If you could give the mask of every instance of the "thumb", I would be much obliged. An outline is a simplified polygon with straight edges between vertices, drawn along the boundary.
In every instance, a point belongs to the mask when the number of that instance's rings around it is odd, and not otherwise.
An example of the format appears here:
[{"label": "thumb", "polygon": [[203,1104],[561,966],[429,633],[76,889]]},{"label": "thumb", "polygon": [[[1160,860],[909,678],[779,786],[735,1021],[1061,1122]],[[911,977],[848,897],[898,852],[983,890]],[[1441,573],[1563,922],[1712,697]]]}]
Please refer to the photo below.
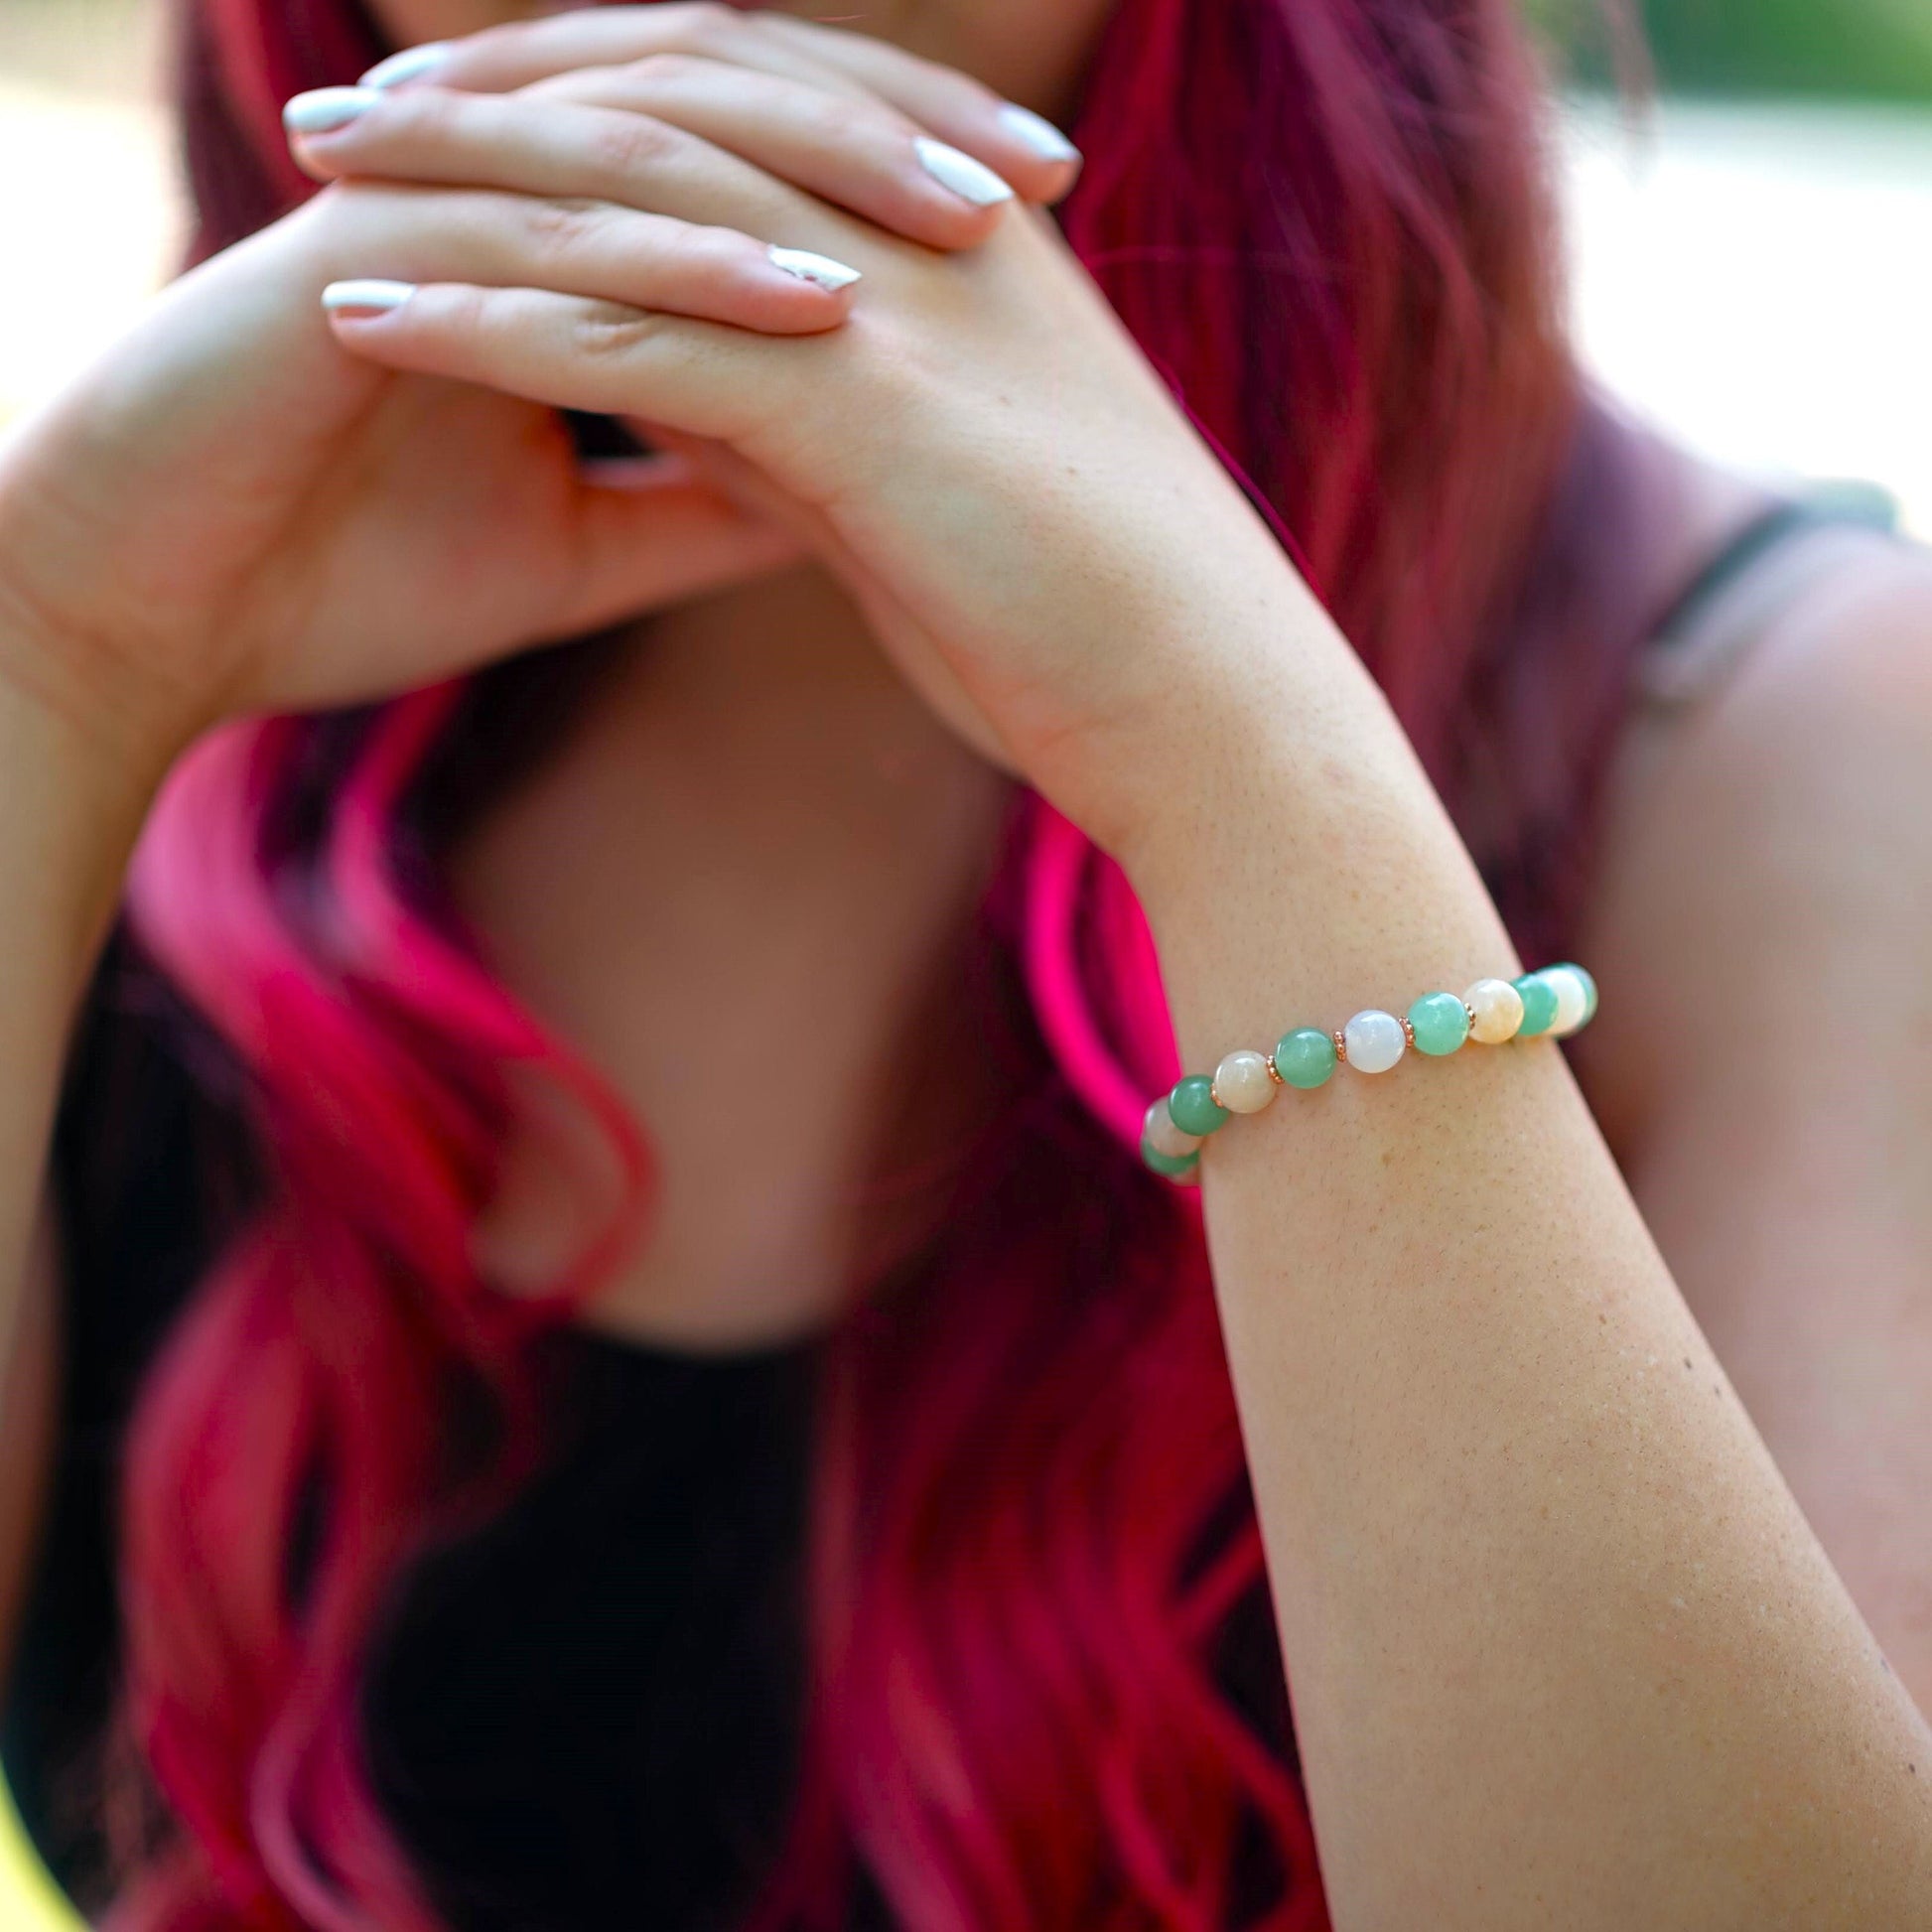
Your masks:
[{"label": "thumb", "polygon": [[576,574],[559,630],[566,634],[588,631],[776,570],[794,562],[805,551],[803,536],[699,478],[685,458],[669,455],[587,465],[578,480],[576,505]]}]

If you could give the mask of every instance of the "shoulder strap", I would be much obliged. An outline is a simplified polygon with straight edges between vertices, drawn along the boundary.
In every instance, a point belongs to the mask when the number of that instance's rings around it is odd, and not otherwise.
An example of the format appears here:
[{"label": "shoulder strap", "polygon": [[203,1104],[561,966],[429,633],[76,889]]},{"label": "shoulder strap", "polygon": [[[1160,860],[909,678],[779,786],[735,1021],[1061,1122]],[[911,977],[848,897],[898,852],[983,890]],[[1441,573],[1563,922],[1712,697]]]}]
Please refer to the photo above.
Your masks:
[{"label": "shoulder strap", "polygon": [[1873,485],[1846,484],[1816,487],[1799,496],[1782,499],[1751,517],[1711,557],[1657,618],[1636,664],[1641,696],[1657,704],[1682,704],[1706,692],[1748,642],[1770,624],[1792,597],[1851,548],[1896,535],[1899,511],[1895,499]]}]

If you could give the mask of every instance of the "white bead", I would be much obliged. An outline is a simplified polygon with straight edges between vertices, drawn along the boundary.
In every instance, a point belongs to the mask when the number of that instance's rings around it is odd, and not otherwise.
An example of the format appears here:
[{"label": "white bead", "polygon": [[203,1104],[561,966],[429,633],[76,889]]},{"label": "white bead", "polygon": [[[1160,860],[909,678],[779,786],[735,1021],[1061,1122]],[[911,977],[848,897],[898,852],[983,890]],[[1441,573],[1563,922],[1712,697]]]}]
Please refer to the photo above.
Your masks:
[{"label": "white bead", "polygon": [[1512,983],[1498,978],[1483,978],[1474,983],[1463,996],[1465,1006],[1472,1011],[1471,1037],[1484,1044],[1500,1044],[1514,1038],[1524,1020],[1524,1002]]},{"label": "white bead", "polygon": [[1556,966],[1544,970],[1541,976],[1557,996],[1557,1016],[1547,1031],[1552,1036],[1561,1037],[1576,1032],[1582,1025],[1587,1011],[1587,992],[1582,980],[1566,966]]},{"label": "white bead", "polygon": [[1349,1065],[1364,1073],[1380,1073],[1392,1069],[1405,1054],[1407,1041],[1402,1022],[1389,1012],[1367,1009],[1351,1018],[1344,1029],[1345,1056]]},{"label": "white bead", "polygon": [[1219,1104],[1234,1115],[1257,1115],[1271,1104],[1275,1096],[1276,1084],[1269,1074],[1265,1057],[1258,1052],[1244,1049],[1230,1053],[1219,1063],[1213,1081],[1215,1095]]},{"label": "white bead", "polygon": [[1155,1152],[1172,1159],[1180,1159],[1196,1152],[1202,1145],[1200,1138],[1185,1133],[1175,1125],[1169,1110],[1167,1095],[1163,1095],[1149,1106],[1144,1123],[1144,1137]]}]

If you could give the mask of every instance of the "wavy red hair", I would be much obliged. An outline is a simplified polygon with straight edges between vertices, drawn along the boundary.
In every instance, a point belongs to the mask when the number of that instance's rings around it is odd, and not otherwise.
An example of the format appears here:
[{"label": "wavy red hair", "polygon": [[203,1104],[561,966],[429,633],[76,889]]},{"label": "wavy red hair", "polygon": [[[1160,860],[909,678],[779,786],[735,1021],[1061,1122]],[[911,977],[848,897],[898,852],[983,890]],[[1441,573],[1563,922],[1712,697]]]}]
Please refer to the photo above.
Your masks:
[{"label": "wavy red hair", "polygon": [[[504,1494],[538,1451],[541,1395],[527,1368],[532,1333],[580,1306],[644,1224],[649,1143],[596,1074],[523,1013],[441,909],[419,832],[423,794],[450,765],[478,691],[449,686],[353,716],[237,724],[202,744],[171,781],[131,882],[137,932],[244,1067],[268,1187],[254,1219],[222,1254],[145,1384],[129,1449],[122,1560],[131,1717],[177,1830],[129,1878],[120,1922],[158,1932],[435,1927],[430,1891],[372,1798],[356,1715],[376,1610],[430,1531]],[[1025,994],[1018,1013],[987,1012],[1013,1072],[1014,1105],[962,1176],[946,1240],[915,1281],[865,1305],[832,1341],[810,1537],[808,1739],[789,1845],[758,1916],[764,1925],[835,1926],[860,1874],[918,1932],[1322,1926],[1326,1916],[1286,1715],[1262,1725],[1226,1689],[1229,1632],[1265,1593],[1261,1552],[1193,1201],[1145,1175],[1134,1157],[1143,1100],[1173,1075],[1173,1041],[1148,929],[1120,874],[1071,825],[1022,799],[979,937]],[[1122,0],[1094,62],[1075,131],[1088,166],[1061,217],[1068,239],[1338,617],[1467,824],[1520,937],[1554,926],[1629,633],[1612,590],[1587,567],[1603,504],[1592,427],[1556,327],[1538,74],[1509,0]],[[285,160],[278,106],[294,90],[346,81],[380,53],[352,0],[201,0],[187,18],[186,128],[205,252],[239,238],[308,190]],[[556,1084],[597,1119],[627,1180],[608,1238],[538,1305],[508,1302],[476,1274],[468,1244],[528,1079]],[[446,1417],[484,1390],[499,1420],[488,1454],[451,1467]]]}]

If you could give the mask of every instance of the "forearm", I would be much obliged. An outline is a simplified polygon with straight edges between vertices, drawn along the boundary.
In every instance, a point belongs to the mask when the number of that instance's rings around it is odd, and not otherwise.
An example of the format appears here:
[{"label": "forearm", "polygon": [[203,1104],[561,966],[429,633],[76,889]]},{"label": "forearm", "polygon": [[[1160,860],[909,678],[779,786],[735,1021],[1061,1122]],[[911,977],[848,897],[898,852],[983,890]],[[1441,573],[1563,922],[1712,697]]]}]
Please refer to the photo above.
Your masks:
[{"label": "forearm", "polygon": [[[166,759],[136,750],[131,742],[92,733],[37,691],[43,682],[26,669],[30,653],[18,633],[0,628],[0,1371],[14,1335],[20,1285],[36,1213],[54,1105],[74,1009],[117,901],[124,865]],[[0,1414],[0,1444],[6,1440],[8,1418]]]},{"label": "forearm", "polygon": [[[1295,1092],[1217,1135],[1201,1162],[1211,1256],[1258,1500],[1330,1905],[1338,1927],[1903,1925],[1932,1915],[1932,1738],[1887,1670],[1679,1298],[1554,1045],[1525,1041]],[[1170,825],[1129,859],[1159,942],[1185,1065],[1205,1070],[1234,1045],[1267,1047],[1281,1032],[1516,970],[1498,917],[1439,804],[1352,657],[1305,610],[1287,609],[1262,688],[1207,741],[1227,748],[1204,782],[1181,787]]]}]

